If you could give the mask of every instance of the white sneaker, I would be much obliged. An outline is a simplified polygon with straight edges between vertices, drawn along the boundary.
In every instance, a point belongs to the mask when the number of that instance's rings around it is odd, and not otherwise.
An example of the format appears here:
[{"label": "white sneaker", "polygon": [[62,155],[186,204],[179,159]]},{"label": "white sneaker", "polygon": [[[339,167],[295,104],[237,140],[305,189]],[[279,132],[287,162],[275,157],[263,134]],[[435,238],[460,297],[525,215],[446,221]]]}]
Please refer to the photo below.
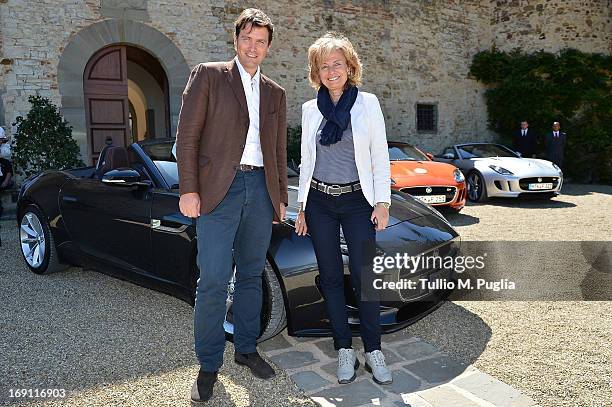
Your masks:
[{"label": "white sneaker", "polygon": [[393,380],[392,375],[386,365],[385,359],[383,354],[380,350],[376,350],[372,352],[365,352],[365,367],[367,371],[373,373],[373,380],[377,383],[383,385],[387,384],[391,384]]},{"label": "white sneaker", "polygon": [[337,376],[339,384],[346,384],[350,383],[354,381],[356,377],[356,371],[359,365],[359,362],[356,356],[356,353],[354,349],[346,348],[341,348],[338,352],[338,361]]}]

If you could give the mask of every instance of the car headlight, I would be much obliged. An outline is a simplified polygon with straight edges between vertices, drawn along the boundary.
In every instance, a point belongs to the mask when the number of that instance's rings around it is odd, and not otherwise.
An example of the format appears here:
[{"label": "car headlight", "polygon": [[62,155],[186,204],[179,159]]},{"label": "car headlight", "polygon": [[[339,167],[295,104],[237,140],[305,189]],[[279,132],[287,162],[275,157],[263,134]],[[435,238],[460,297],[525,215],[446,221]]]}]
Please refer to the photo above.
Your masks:
[{"label": "car headlight", "polygon": [[558,166],[554,163],[551,162],[552,165],[557,171],[562,172],[562,171],[559,166]]},{"label": "car headlight", "polygon": [[496,172],[503,175],[512,175],[514,174],[510,171],[502,167],[494,165],[489,165],[489,169],[490,168]]},{"label": "car headlight", "polygon": [[393,178],[389,179],[391,180],[391,185],[396,185],[396,182]]},{"label": "car headlight", "polygon": [[454,180],[459,183],[464,182],[465,179],[463,174],[459,169],[455,169],[453,173]]}]

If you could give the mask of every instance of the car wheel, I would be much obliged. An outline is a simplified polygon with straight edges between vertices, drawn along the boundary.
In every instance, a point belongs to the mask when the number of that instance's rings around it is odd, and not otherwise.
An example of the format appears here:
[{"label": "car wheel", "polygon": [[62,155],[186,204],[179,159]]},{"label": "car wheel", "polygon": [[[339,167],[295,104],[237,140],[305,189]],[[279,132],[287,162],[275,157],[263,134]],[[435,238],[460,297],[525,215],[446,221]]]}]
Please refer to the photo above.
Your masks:
[{"label": "car wheel", "polygon": [[468,200],[475,202],[483,202],[487,200],[487,193],[486,188],[482,174],[478,171],[473,171],[468,174],[468,176],[466,181]]},{"label": "car wheel", "polygon": [[60,263],[52,234],[51,234],[48,222],[41,210],[36,205],[29,205],[24,210],[19,220],[20,228],[20,241],[21,251],[28,268],[33,272],[37,274],[47,274],[65,269],[67,266]]},{"label": "car wheel", "polygon": [[[279,333],[285,328],[287,319],[283,294],[281,286],[270,263],[267,259],[262,276],[262,303],[260,329],[260,335],[256,342],[263,341],[273,337]],[[234,328],[233,311],[233,299],[235,283],[235,275],[236,269],[234,265],[232,276],[228,284],[226,303],[226,312],[223,324],[227,340],[233,341]],[[199,270],[196,267],[192,284],[194,294],[196,289]]]}]

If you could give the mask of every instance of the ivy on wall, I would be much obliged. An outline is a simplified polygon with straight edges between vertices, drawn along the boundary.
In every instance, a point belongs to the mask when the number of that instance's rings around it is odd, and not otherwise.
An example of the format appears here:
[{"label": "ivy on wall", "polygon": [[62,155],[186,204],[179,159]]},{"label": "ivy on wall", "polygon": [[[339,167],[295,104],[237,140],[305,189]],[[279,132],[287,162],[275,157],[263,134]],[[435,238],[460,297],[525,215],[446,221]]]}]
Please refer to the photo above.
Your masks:
[{"label": "ivy on wall", "polygon": [[301,125],[294,127],[288,126],[287,131],[287,159],[288,163],[291,168],[296,169],[300,163],[301,159],[301,138],[302,132]]},{"label": "ivy on wall", "polygon": [[529,55],[517,50],[507,53],[493,49],[475,54],[470,70],[470,75],[488,86],[486,98],[490,128],[504,137],[508,137],[519,128],[519,122],[526,119],[539,138],[539,152],[543,152],[543,135],[551,129],[552,121],[560,121],[561,130],[567,133],[564,173],[579,181],[612,183],[612,59],[609,55],[584,53],[573,49],[566,49],[556,54],[541,51]]}]

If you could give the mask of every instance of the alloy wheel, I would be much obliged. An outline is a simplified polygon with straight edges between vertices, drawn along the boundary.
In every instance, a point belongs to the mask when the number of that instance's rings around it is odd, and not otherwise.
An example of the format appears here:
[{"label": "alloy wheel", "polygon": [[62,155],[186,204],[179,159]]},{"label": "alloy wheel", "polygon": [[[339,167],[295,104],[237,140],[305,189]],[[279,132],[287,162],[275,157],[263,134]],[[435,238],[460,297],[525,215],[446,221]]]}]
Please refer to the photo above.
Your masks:
[{"label": "alloy wheel", "polygon": [[43,228],[39,218],[33,212],[27,212],[22,219],[20,227],[20,239],[22,252],[26,261],[31,267],[36,268],[40,267],[45,258],[46,243]]},{"label": "alloy wheel", "polygon": [[480,197],[481,193],[481,186],[480,184],[481,180],[479,174],[473,171],[468,178],[467,183],[468,195],[471,201],[478,201]]},{"label": "alloy wheel", "polygon": [[223,324],[225,332],[232,335],[234,334],[234,328],[233,315],[231,310],[233,303],[233,299],[235,287],[236,271],[236,266],[234,266],[231,279],[228,284],[226,303],[226,309],[225,318]]}]

